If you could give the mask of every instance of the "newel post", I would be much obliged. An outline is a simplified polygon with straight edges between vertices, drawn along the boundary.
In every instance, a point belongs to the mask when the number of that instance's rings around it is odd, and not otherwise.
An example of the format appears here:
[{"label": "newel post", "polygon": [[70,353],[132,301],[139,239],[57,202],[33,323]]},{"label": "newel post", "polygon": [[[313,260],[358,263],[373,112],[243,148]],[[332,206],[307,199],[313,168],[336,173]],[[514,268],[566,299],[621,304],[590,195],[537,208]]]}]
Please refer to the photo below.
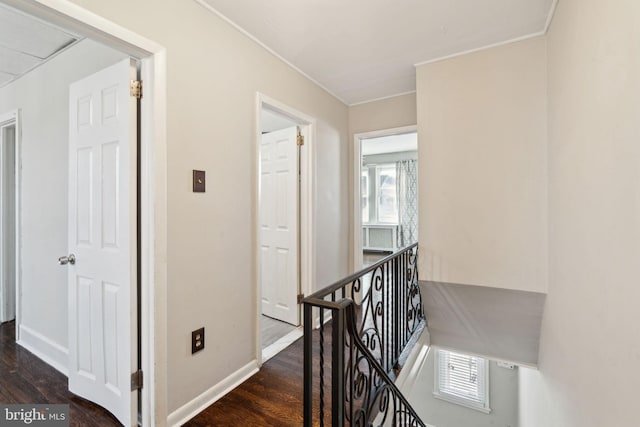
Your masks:
[{"label": "newel post", "polygon": [[313,415],[313,392],[312,388],[313,368],[313,349],[312,340],[313,322],[312,315],[313,309],[312,304],[304,303],[304,321],[303,356],[304,361],[303,364],[304,385],[303,396],[303,417],[304,427],[312,427]]},{"label": "newel post", "polygon": [[346,319],[345,312],[350,300],[343,300],[339,302],[340,308],[332,309],[332,404],[332,427],[343,427],[345,419],[345,335]]}]

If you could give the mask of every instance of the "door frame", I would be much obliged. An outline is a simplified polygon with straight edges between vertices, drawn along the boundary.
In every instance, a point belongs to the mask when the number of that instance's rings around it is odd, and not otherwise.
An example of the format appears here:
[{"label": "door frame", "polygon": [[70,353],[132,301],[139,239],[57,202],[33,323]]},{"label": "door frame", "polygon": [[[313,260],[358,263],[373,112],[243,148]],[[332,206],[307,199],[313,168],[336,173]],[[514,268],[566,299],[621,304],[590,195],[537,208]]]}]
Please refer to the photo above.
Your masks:
[{"label": "door frame", "polygon": [[[299,292],[307,295],[311,293],[315,276],[314,247],[315,225],[313,211],[315,196],[314,188],[315,183],[314,176],[315,165],[314,146],[316,127],[316,119],[269,97],[257,91],[256,98],[254,157],[254,183],[255,187],[253,216],[254,232],[253,252],[256,261],[254,266],[255,276],[254,281],[256,300],[255,338],[256,348],[256,359],[259,368],[263,365],[261,327],[261,316],[262,312],[261,295],[261,257],[259,245],[260,226],[259,222],[260,214],[260,195],[261,139],[262,135],[261,110],[265,108],[276,112],[290,119],[299,126],[301,134],[304,138],[304,144],[301,148],[300,155],[300,193],[298,202],[299,206],[299,246],[298,250],[299,270]],[[300,316],[301,326],[304,316]],[[301,304],[298,304],[298,310],[301,310]]]},{"label": "door frame", "polygon": [[[0,129],[13,125],[15,129],[14,138],[14,218],[15,236],[14,245],[15,263],[14,268],[15,282],[12,286],[14,287],[15,312],[15,336],[17,342],[19,331],[18,322],[20,307],[20,298],[21,294],[19,291],[20,275],[21,271],[19,267],[21,266],[20,253],[20,238],[19,234],[20,226],[20,167],[19,158],[21,138],[20,113],[19,108],[5,113],[0,114]],[[8,292],[2,282],[0,282],[0,293],[4,297]],[[5,306],[4,298],[2,298],[2,306]],[[0,311],[4,311],[4,307],[0,307]],[[0,211],[0,220],[2,220],[2,214]]]},{"label": "door frame", "polygon": [[[140,72],[144,85],[144,93],[140,105],[140,162],[139,166],[140,206],[138,214],[140,218],[140,240],[141,262],[139,266],[141,277],[140,303],[141,323],[140,338],[142,367],[145,379],[141,392],[140,421],[143,426],[165,425],[167,421],[167,351],[166,347],[167,311],[166,291],[167,287],[167,201],[166,190],[167,168],[167,143],[166,120],[167,110],[166,87],[167,74],[166,65],[166,49],[161,45],[102,17],[67,0],[1,0],[3,3],[48,22],[70,30],[77,34],[102,43],[140,61]],[[16,315],[20,310],[16,306]]]},{"label": "door frame", "polygon": [[418,128],[417,125],[407,126],[385,129],[354,134],[353,157],[353,203],[352,226],[352,263],[351,268],[353,273],[362,269],[363,259],[362,237],[361,198],[361,179],[362,163],[361,144],[362,140],[380,137],[411,133],[417,133]]}]

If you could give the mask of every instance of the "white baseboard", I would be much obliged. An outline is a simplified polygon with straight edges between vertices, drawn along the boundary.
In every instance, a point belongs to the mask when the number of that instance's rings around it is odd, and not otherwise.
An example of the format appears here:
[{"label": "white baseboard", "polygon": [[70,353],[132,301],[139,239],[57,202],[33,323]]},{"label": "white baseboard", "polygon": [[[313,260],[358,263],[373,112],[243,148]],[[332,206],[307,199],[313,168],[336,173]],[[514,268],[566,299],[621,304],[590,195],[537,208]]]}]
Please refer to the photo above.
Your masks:
[{"label": "white baseboard", "polygon": [[230,375],[186,404],[169,414],[167,421],[168,426],[181,426],[196,415],[228,393],[258,371],[257,361],[254,360]]},{"label": "white baseboard", "polygon": [[68,376],[68,362],[69,356],[68,349],[64,347],[34,330],[24,325],[20,325],[19,338],[17,343],[66,376]]}]

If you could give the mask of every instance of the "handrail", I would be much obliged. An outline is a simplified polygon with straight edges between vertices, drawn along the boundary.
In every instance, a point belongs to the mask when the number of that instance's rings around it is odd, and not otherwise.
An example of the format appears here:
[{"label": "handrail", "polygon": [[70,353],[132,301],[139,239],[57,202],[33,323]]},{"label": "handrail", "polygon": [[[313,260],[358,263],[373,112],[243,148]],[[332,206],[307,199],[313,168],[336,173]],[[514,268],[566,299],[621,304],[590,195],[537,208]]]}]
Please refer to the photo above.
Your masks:
[{"label": "handrail", "polygon": [[321,300],[332,293],[341,289],[348,285],[357,279],[375,270],[386,263],[402,254],[409,252],[415,249],[417,252],[418,243],[417,242],[387,256],[373,264],[342,279],[306,297],[303,301],[316,302],[312,300]]},{"label": "handrail", "polygon": [[[418,282],[417,268],[418,246],[413,244],[356,273],[349,276],[303,299],[304,310],[304,426],[310,426],[315,423],[324,426],[326,417],[330,415],[331,423],[334,427],[344,426],[346,421],[352,425],[370,425],[378,416],[384,421],[401,416],[403,420],[418,420],[407,425],[423,425],[392,382],[389,375],[397,365],[401,354],[414,334],[424,323],[424,314]],[[327,383],[324,376],[331,372],[331,382]],[[383,402],[393,402],[394,408],[390,409]],[[387,418],[389,409],[394,412],[391,418]],[[326,352],[331,347],[330,357]],[[331,359],[331,365],[324,362]],[[316,345],[319,351],[313,352]],[[314,324],[318,329],[314,333]]]}]

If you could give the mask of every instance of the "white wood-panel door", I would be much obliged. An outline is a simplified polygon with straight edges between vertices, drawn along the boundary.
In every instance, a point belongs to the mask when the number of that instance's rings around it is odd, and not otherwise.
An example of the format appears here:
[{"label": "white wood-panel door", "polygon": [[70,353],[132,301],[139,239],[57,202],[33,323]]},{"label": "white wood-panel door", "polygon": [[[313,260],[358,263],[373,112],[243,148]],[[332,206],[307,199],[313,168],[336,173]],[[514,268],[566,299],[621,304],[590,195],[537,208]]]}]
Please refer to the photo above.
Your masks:
[{"label": "white wood-panel door", "polygon": [[299,177],[297,134],[297,126],[262,135],[261,148],[260,236],[261,268],[262,311],[264,315],[295,325],[299,325],[299,313],[297,301],[298,287],[298,212],[299,206],[298,199]]},{"label": "white wood-panel door", "polygon": [[137,77],[134,60],[127,59],[70,85],[70,106],[69,247],[69,253],[75,255],[75,264],[69,263],[68,309],[69,335],[69,388],[71,392],[105,407],[125,426],[137,425],[137,392],[131,390],[131,373],[137,370],[136,203],[136,160],[137,134],[136,99],[130,96],[130,81]]}]

